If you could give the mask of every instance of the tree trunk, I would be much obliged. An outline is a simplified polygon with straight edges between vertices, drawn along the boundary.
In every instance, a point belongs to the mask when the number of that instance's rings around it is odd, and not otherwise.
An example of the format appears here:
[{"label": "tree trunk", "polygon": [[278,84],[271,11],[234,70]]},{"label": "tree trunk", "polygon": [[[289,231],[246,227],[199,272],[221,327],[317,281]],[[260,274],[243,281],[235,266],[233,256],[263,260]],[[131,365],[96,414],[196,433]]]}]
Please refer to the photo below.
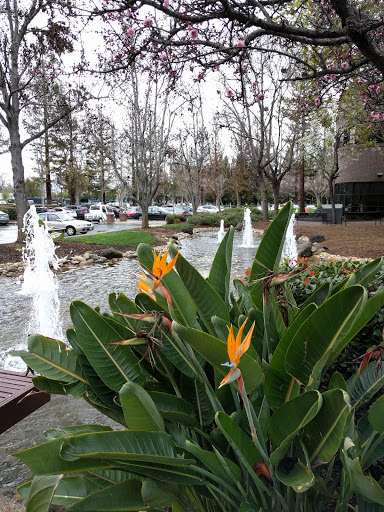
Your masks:
[{"label": "tree trunk", "polygon": [[280,186],[280,182],[276,181],[278,182],[273,183],[272,185],[274,201],[274,217],[276,217],[279,211],[279,196]]},{"label": "tree trunk", "polygon": [[28,208],[27,207],[24,176],[24,169],[22,157],[22,150],[19,129],[19,116],[15,111],[13,116],[8,116],[8,121],[10,140],[10,148],[13,177],[14,193],[17,213],[18,233],[17,241],[22,242],[25,237],[22,230],[23,226],[24,216]]},{"label": "tree trunk", "polygon": [[146,202],[141,201],[140,204],[142,211],[142,228],[147,228],[149,227],[148,210],[148,203]]},{"label": "tree trunk", "polygon": [[259,172],[259,181],[261,196],[262,208],[263,220],[265,221],[269,221],[268,210],[268,199],[267,192],[264,179],[263,178],[263,170],[261,170],[261,177]]}]

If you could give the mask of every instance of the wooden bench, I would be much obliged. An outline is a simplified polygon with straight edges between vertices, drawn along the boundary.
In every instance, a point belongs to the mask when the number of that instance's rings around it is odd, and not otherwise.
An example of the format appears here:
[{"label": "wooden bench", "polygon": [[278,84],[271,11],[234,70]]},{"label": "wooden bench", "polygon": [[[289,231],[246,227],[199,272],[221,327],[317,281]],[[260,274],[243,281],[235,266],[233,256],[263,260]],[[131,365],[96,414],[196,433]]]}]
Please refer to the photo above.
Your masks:
[{"label": "wooden bench", "polygon": [[21,373],[4,370],[0,370],[0,434],[4,432],[21,420],[45,404],[50,400],[50,395],[46,393],[40,392],[34,387],[31,376],[27,376]]}]

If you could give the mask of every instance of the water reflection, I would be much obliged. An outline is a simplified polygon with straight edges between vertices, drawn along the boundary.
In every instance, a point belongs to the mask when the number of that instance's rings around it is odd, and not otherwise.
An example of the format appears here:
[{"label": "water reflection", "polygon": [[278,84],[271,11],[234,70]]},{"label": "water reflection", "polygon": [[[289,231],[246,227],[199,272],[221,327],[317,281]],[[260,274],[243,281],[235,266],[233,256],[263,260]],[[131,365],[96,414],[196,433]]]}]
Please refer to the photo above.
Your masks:
[{"label": "water reflection", "polygon": [[[81,269],[77,268],[58,274],[59,295],[60,303],[60,314],[64,331],[71,326],[69,308],[71,301],[80,300],[94,308],[99,306],[102,311],[109,310],[108,297],[110,293],[122,293],[133,298],[137,292],[137,284],[140,267],[137,260],[123,260],[117,264],[85,267]],[[29,316],[33,310],[31,297],[20,295],[21,284],[15,277],[1,280],[0,308],[1,314],[0,351],[0,367],[21,371],[25,370],[25,364],[18,358],[14,358],[8,355],[8,351],[25,349],[27,336],[30,332]],[[208,276],[214,255],[218,247],[217,236],[217,231],[196,234],[193,238],[182,240],[180,251],[186,259],[195,265],[204,277]],[[234,249],[233,253],[232,278],[243,276],[245,269],[249,267],[257,249],[253,248],[240,248],[242,237],[240,233],[235,233]]]}]

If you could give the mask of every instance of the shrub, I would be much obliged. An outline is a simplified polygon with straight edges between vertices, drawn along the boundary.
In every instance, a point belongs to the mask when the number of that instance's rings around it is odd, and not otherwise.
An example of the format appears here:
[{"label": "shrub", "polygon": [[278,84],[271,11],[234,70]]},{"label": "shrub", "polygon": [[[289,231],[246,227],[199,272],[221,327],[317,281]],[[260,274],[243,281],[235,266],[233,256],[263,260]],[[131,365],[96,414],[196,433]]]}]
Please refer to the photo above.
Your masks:
[{"label": "shrub", "polygon": [[166,223],[168,224],[172,224],[185,223],[186,221],[186,217],[185,215],[171,214],[166,216]]},{"label": "shrub", "polygon": [[15,207],[3,207],[1,204],[0,206],[0,210],[4,211],[3,212],[8,214],[10,220],[17,220],[17,212]]},{"label": "shrub", "polygon": [[[205,225],[219,227],[222,218],[226,227],[234,226],[243,221],[244,215],[244,208],[230,208],[232,209],[227,209],[215,214],[203,212],[198,213],[189,219],[189,224],[194,225]],[[254,223],[262,218],[262,214],[257,208],[251,207],[251,219]]]}]

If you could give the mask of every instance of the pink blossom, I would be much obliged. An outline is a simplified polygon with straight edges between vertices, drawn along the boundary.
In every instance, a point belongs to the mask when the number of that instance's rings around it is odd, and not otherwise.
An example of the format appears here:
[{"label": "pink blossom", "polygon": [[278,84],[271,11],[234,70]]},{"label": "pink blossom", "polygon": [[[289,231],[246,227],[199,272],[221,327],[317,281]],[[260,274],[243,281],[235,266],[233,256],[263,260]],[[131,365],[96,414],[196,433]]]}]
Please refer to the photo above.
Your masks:
[{"label": "pink blossom", "polygon": [[336,79],[336,75],[335,74],[331,74],[330,77],[333,81],[334,80]]},{"label": "pink blossom", "polygon": [[264,99],[264,94],[260,93],[256,95],[257,99],[262,100]]},{"label": "pink blossom", "polygon": [[343,62],[341,65],[342,68],[347,68],[348,67],[348,63],[347,62]]},{"label": "pink blossom", "polygon": [[233,93],[232,90],[228,90],[227,92],[227,96],[228,98],[232,98],[233,97]]},{"label": "pink blossom", "polygon": [[127,30],[127,34],[130,38],[134,37],[135,33],[134,29],[131,27]]},{"label": "pink blossom", "polygon": [[169,0],[164,0],[163,5],[168,8],[169,6]]},{"label": "pink blossom", "polygon": [[167,55],[166,54],[162,54],[161,58],[163,62],[166,62],[167,60]]},{"label": "pink blossom", "polygon": [[196,39],[198,36],[198,32],[196,28],[192,28],[189,33],[189,34],[192,39]]},{"label": "pink blossom", "polygon": [[321,102],[320,98],[316,98],[315,101],[315,105],[318,106],[319,106]]},{"label": "pink blossom", "polygon": [[237,44],[237,47],[244,47],[245,45],[245,41],[243,40],[239,40]]},{"label": "pink blossom", "polygon": [[145,18],[144,23],[145,26],[149,28],[151,27],[153,22],[152,19],[148,18]]}]

